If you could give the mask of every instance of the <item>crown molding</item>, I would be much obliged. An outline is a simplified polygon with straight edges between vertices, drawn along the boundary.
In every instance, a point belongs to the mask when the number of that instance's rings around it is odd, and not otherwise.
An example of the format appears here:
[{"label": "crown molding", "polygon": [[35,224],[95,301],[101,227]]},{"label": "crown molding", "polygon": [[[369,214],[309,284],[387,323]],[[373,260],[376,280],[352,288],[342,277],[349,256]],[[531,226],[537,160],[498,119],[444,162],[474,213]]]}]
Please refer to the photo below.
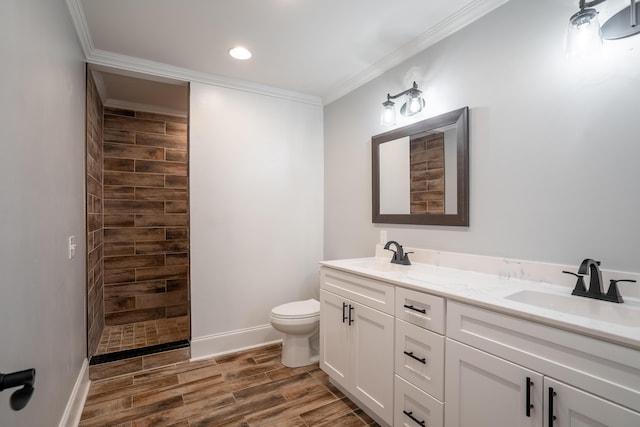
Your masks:
[{"label": "crown molding", "polygon": [[89,68],[92,72],[96,72],[98,74],[104,73],[117,74],[121,76],[125,76],[140,79],[171,85],[182,86],[188,86],[189,82],[160,76],[126,70],[119,68],[115,68],[110,66],[98,65],[90,62]]},{"label": "crown molding", "polygon": [[181,80],[187,82],[196,82],[273,97],[295,101],[316,106],[322,106],[321,97],[309,95],[268,86],[191,70],[157,62],[114,53],[94,48],[83,8],[80,0],[66,0],[67,5],[78,35],[86,59],[88,63],[167,78]]},{"label": "crown molding", "polygon": [[323,105],[327,105],[374,79],[450,35],[475,21],[493,10],[511,0],[475,0],[461,9],[389,55],[376,62],[369,68],[349,79],[337,85],[326,95],[322,97]]},{"label": "crown molding", "polygon": [[278,98],[285,99],[317,106],[322,106],[320,97],[308,95],[272,87],[215,75],[157,62],[114,53],[98,49],[94,49],[87,57],[87,62],[97,65],[112,67],[124,70],[154,75],[156,76],[192,82],[196,82]]},{"label": "crown molding", "polygon": [[189,82],[196,82],[273,97],[280,98],[317,106],[327,105],[379,76],[495,9],[510,0],[475,0],[391,54],[379,60],[362,72],[336,85],[323,97],[314,96],[273,87],[192,70],[97,49],[93,46],[81,0],[66,0],[66,2],[88,63],[161,77]]},{"label": "crown molding", "polygon": [[88,26],[82,5],[80,0],[65,0],[68,8],[83,50],[86,58],[94,49],[93,43],[89,31]]}]

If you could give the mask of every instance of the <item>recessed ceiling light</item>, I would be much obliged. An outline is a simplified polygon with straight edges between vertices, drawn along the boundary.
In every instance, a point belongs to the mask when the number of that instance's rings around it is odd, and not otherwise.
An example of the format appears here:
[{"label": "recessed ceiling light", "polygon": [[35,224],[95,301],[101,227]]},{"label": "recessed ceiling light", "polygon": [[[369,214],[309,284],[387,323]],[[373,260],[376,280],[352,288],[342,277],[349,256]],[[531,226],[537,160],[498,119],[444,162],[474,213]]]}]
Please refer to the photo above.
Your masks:
[{"label": "recessed ceiling light", "polygon": [[241,60],[245,60],[250,59],[252,55],[250,51],[247,49],[243,47],[235,47],[229,50],[229,55],[236,59]]}]

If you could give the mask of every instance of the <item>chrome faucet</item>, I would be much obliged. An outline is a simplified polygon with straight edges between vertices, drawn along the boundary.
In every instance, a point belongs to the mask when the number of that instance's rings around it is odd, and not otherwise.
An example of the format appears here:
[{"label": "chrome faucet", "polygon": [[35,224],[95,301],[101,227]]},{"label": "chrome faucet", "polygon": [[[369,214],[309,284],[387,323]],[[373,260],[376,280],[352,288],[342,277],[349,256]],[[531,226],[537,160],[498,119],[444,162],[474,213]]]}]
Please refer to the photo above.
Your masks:
[{"label": "chrome faucet", "polygon": [[[562,271],[564,273],[573,275],[577,277],[577,282],[571,294],[606,301],[620,303],[624,302],[622,297],[619,292],[617,282],[637,282],[634,280],[610,280],[609,289],[605,295],[602,284],[603,280],[599,267],[601,263],[592,259],[584,259],[579,268],[577,274],[569,271]],[[589,286],[588,291],[585,287],[584,276],[589,274]]]},{"label": "chrome faucet", "polygon": [[[394,254],[390,262],[392,263],[404,265],[412,265],[408,257],[408,254],[413,252],[404,252],[402,245],[395,241],[389,241],[385,244],[384,249],[394,252]],[[396,248],[396,250],[390,249],[391,245],[394,245]]]}]

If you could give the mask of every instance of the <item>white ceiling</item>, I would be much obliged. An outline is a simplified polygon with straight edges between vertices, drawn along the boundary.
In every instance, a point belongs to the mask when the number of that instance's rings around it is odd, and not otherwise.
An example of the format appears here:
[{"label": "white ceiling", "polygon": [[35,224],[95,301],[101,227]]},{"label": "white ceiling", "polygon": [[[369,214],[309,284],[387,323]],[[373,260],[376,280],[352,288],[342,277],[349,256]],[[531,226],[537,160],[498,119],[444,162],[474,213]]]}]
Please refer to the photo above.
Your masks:
[{"label": "white ceiling", "polygon": [[[261,91],[296,94],[310,102],[329,103],[368,81],[509,0],[107,0],[67,0],[89,63],[187,80],[209,81],[235,86],[246,86]],[[232,59],[227,53],[228,49],[241,44],[253,51],[253,58],[243,62]]]}]

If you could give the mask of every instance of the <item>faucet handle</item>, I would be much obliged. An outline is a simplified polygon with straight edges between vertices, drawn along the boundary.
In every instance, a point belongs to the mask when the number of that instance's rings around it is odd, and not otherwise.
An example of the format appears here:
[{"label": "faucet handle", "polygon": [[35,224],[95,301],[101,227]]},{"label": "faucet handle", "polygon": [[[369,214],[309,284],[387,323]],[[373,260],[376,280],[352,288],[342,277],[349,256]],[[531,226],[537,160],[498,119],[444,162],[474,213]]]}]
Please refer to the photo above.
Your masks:
[{"label": "faucet handle", "polygon": [[582,295],[587,292],[586,291],[586,287],[584,281],[584,275],[580,274],[578,274],[568,271],[562,271],[562,273],[567,274],[573,275],[573,276],[577,277],[577,281],[573,291],[571,295]]},{"label": "faucet handle", "polygon": [[628,282],[635,283],[637,280],[627,279],[621,279],[617,280],[610,280],[609,288],[606,295],[608,300],[614,302],[621,303],[625,302],[619,292],[617,284],[619,282]]},{"label": "faucet handle", "polygon": [[405,252],[403,257],[402,260],[401,259],[403,265],[411,265],[411,263],[408,256],[411,253],[415,253],[411,251],[409,252]]}]

